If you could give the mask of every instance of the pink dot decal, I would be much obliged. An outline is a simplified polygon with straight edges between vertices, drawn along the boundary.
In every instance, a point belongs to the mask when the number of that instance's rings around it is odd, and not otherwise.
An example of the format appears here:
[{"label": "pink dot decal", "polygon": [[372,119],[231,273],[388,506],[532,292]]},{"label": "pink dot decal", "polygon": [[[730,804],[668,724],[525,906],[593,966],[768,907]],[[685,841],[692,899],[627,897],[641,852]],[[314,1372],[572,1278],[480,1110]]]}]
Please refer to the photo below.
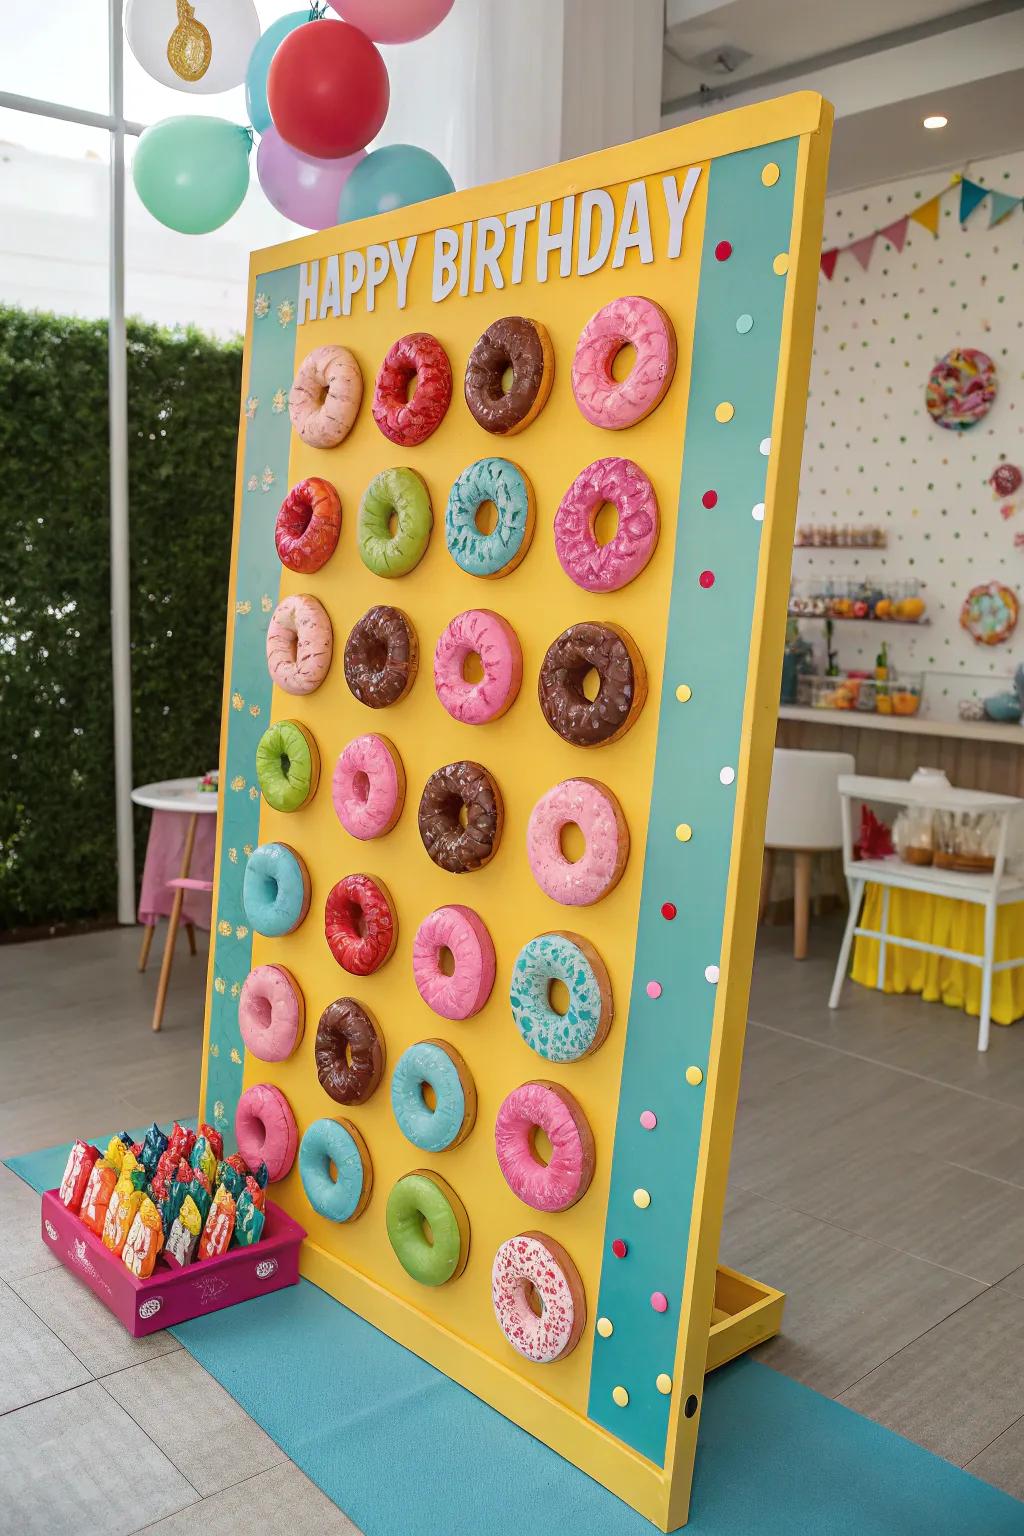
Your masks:
[{"label": "pink dot decal", "polygon": [[705,508],[710,509],[714,508],[717,504],[718,500],[717,492],[713,490],[707,490],[702,497],[702,503]]},{"label": "pink dot decal", "polygon": [[651,1294],[650,1303],[653,1309],[659,1313],[663,1313],[667,1311],[668,1307],[668,1300],[664,1293],[657,1291]]},{"label": "pink dot decal", "polygon": [[724,261],[728,260],[732,253],[733,247],[729,241],[723,240],[718,243],[715,248],[715,256],[718,261]]},{"label": "pink dot decal", "polygon": [[709,570],[704,570],[699,577],[699,584],[704,589],[709,589],[715,584],[715,576],[713,572]]},{"label": "pink dot decal", "polygon": [[654,1129],[657,1125],[657,1116],[652,1110],[645,1110],[639,1115],[640,1124],[644,1129],[649,1131]]},{"label": "pink dot decal", "polygon": [[625,1257],[628,1251],[628,1247],[625,1241],[621,1239],[614,1239],[611,1245],[614,1256],[621,1259]]},{"label": "pink dot decal", "polygon": [[661,914],[663,918],[669,921],[673,920],[677,915],[677,908],[675,904],[669,901],[662,904],[661,909]]},{"label": "pink dot decal", "polygon": [[649,998],[658,999],[662,994],[662,987],[659,981],[653,980],[646,984],[646,991]]}]

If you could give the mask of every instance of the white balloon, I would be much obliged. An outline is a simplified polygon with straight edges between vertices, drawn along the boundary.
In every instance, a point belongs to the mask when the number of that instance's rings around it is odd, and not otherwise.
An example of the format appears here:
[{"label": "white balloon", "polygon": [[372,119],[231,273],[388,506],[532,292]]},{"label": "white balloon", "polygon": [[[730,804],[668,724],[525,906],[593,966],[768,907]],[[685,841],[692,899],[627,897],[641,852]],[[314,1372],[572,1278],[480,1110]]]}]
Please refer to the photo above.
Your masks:
[{"label": "white balloon", "polygon": [[228,90],[243,83],[251,53],[260,36],[260,24],[254,0],[128,0],[124,19],[125,35],[134,56],[145,71],[163,85],[191,94],[212,94]]}]

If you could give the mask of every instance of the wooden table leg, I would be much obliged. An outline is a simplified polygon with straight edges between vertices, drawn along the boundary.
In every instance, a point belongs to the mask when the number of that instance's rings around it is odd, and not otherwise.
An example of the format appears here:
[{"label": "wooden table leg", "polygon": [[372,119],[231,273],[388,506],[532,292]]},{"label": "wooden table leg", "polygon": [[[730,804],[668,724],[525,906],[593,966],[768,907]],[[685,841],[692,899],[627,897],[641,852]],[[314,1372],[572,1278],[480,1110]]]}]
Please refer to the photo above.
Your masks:
[{"label": "wooden table leg", "polygon": [[138,969],[140,973],[145,971],[147,965],[155,929],[155,924],[145,925],[138,963]]},{"label": "wooden table leg", "polygon": [[807,958],[812,864],[812,855],[809,851],[796,850],[794,856],[794,958],[800,960]]},{"label": "wooden table leg", "polygon": [[[160,1031],[173,958],[174,947],[185,893],[181,888],[176,888],[168,923],[167,934],[152,1023],[153,1031]],[[194,812],[189,819],[179,877],[186,878],[189,873],[199,814]]]},{"label": "wooden table leg", "polygon": [[197,949],[194,924],[186,922],[185,925],[190,954],[194,958],[197,953]]}]

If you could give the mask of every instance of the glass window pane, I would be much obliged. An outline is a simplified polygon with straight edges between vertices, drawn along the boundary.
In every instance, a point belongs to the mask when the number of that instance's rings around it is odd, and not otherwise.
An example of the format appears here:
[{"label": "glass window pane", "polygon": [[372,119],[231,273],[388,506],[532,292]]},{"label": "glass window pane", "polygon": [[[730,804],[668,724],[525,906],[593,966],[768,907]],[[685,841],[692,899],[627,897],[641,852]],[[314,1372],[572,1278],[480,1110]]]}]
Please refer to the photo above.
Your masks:
[{"label": "glass window pane", "polygon": [[106,317],[108,308],[109,133],[99,130],[0,109],[0,296],[5,304],[91,318]]},{"label": "glass window pane", "polygon": [[1,7],[4,13],[3,40],[0,49],[0,90],[104,113],[109,110],[107,0],[47,0],[16,6],[9,0]]}]

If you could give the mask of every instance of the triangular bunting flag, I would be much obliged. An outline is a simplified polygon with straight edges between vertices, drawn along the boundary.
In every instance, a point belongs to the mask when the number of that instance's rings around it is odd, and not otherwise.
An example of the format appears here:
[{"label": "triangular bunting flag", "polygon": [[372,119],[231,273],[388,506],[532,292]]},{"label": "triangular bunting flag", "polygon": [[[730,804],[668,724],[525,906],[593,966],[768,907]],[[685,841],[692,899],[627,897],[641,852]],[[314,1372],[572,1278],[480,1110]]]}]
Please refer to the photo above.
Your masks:
[{"label": "triangular bunting flag", "polygon": [[991,207],[990,228],[998,224],[1023,200],[1019,197],[996,191],[991,191]]},{"label": "triangular bunting flag", "polygon": [[905,216],[879,231],[880,235],[892,244],[898,252],[902,251],[906,239],[908,223],[908,216]]},{"label": "triangular bunting flag", "polygon": [[923,226],[935,236],[938,231],[939,208],[941,193],[931,199],[910,212],[908,217]]},{"label": "triangular bunting flag", "polygon": [[877,237],[875,232],[850,244],[847,248],[856,258],[866,272],[870,261],[875,241]]},{"label": "triangular bunting flag", "polygon": [[839,252],[839,248],[833,248],[822,253],[820,262],[821,268],[827,279],[831,280],[834,272]]},{"label": "triangular bunting flag", "polygon": [[987,194],[988,189],[964,177],[960,184],[960,197],[959,220],[963,225]]}]

